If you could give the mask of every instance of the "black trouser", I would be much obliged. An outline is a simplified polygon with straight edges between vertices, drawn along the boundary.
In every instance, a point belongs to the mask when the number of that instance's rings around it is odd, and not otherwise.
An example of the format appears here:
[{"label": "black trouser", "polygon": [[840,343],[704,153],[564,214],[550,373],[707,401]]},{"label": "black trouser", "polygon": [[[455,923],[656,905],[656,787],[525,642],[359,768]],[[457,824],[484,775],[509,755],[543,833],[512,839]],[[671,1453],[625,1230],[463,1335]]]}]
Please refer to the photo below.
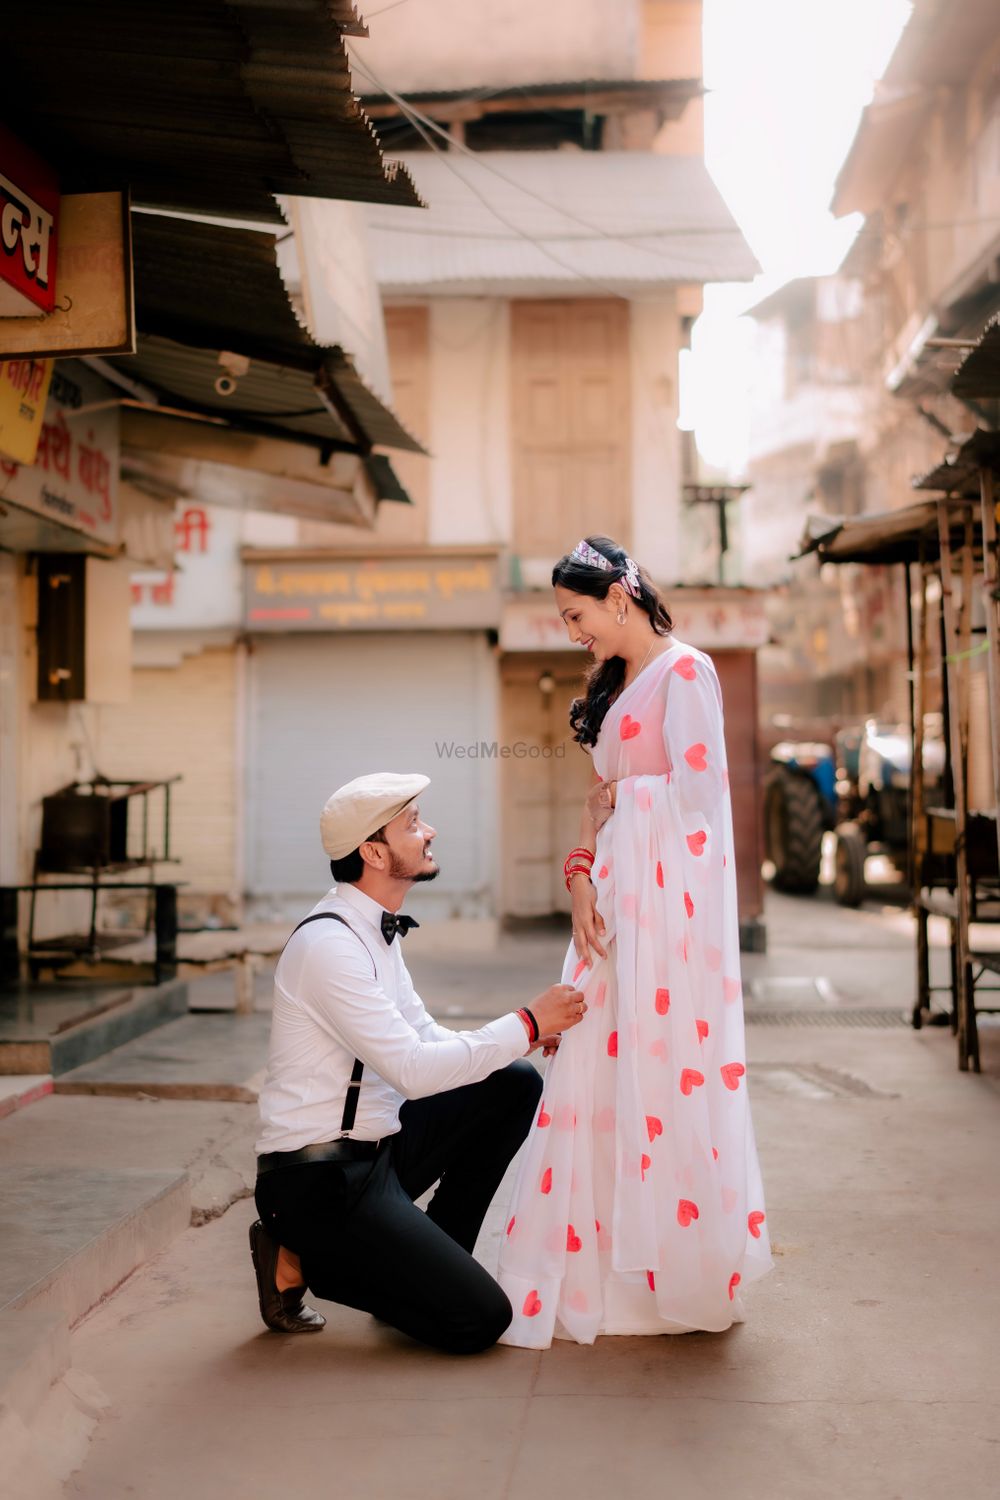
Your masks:
[{"label": "black trouser", "polygon": [[[365,1310],[422,1342],[455,1353],[476,1353],[494,1344],[511,1322],[511,1307],[502,1289],[471,1255],[484,1217],[508,1166],[530,1128],[541,1090],[541,1077],[530,1063],[522,1059],[476,1083],[402,1105],[399,1129],[372,1162],[314,1163],[270,1171],[257,1179],[256,1202],[263,1224],[275,1239],[300,1256],[305,1280],[313,1295]],[[441,1180],[425,1214],[413,1201]]]}]

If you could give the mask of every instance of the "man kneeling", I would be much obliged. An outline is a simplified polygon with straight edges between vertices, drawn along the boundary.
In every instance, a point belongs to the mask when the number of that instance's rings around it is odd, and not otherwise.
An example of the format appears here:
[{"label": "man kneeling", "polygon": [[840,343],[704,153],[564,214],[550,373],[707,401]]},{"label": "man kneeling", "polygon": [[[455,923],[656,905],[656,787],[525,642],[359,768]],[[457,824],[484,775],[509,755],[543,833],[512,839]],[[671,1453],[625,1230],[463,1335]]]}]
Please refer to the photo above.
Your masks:
[{"label": "man kneeling", "polygon": [[[417,924],[398,910],[409,888],[439,873],[430,849],[436,831],[421,819],[416,799],[430,783],[426,776],[384,773],[356,779],[332,794],[321,816],[321,837],[337,884],[294,931],[277,965],[268,1071],[262,1093],[256,1201],[260,1219],[249,1231],[262,1315],[269,1328],[288,1333],[319,1331],[326,1321],[302,1302],[306,1285],[316,1296],[362,1309],[427,1344],[455,1353],[476,1353],[495,1343],[513,1317],[504,1292],[471,1254],[496,1189],[534,1120],[541,1088],[540,1076],[524,1055],[541,1045],[549,1051],[587,1009],[579,991],[555,984],[530,1004],[475,1031],[457,1033],[436,1024],[416,993],[395,938]],[[438,1182],[426,1214],[413,1202]]]}]

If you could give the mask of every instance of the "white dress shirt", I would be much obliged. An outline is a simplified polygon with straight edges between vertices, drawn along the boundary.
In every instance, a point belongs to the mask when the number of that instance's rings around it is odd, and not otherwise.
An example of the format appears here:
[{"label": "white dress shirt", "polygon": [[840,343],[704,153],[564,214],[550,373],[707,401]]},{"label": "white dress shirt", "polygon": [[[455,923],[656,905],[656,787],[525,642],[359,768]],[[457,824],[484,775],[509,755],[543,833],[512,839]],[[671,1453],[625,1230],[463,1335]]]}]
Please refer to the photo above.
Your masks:
[{"label": "white dress shirt", "polygon": [[525,1024],[513,1011],[475,1031],[454,1032],[435,1023],[416,993],[402,957],[400,936],[387,945],[379,926],[384,908],[354,886],[342,883],[319,902],[313,912],[338,912],[351,926],[331,920],[312,922],[293,934],[276,967],[273,1015],[267,1075],[258,1100],[263,1128],[256,1145],[257,1153],[294,1150],[340,1137],[345,1100],[355,1058],[365,1063],[352,1139],[374,1141],[398,1131],[401,1103],[479,1081],[528,1052]]}]

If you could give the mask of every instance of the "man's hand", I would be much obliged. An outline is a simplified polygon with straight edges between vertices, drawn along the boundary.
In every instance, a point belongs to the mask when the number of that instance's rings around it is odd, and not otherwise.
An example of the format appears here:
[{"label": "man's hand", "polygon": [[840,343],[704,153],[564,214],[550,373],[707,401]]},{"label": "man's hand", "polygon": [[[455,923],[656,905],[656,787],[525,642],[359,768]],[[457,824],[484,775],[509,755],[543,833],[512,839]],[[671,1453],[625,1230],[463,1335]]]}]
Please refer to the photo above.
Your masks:
[{"label": "man's hand", "polygon": [[540,1036],[528,1049],[529,1054],[540,1049],[543,1051],[543,1056],[547,1058],[553,1056],[558,1049],[561,1038],[558,1034],[547,1036]]},{"label": "man's hand", "polygon": [[540,1042],[548,1043],[553,1036],[563,1032],[578,1023],[586,1012],[587,1005],[581,992],[571,985],[555,984],[532,1002],[530,1008],[537,1022]]}]

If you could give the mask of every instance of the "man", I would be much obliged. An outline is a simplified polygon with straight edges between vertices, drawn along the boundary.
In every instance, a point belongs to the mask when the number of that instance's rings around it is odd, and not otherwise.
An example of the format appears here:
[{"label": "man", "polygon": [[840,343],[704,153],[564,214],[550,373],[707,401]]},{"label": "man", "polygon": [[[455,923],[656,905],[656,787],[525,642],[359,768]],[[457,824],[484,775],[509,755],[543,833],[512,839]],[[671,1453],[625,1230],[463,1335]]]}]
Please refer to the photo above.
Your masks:
[{"label": "man", "polygon": [[[430,783],[426,776],[382,773],[358,778],[332,794],[319,825],[336,885],[292,935],[277,965],[269,1066],[262,1094],[256,1202],[261,1217],[250,1232],[262,1316],[268,1327],[288,1333],[318,1331],[326,1321],[301,1300],[307,1285],[316,1296],[360,1308],[426,1343],[454,1353],[475,1353],[495,1343],[511,1322],[512,1310],[501,1288],[471,1256],[481,1224],[504,1173],[531,1126],[542,1086],[538,1073],[524,1057],[537,1046],[555,1048],[560,1033],[581,1019],[586,1007],[579,990],[555,984],[523,1011],[513,1012],[473,1032],[455,1033],[434,1023],[414,989],[396,938],[416,923],[398,911],[411,885],[436,878],[438,867],[430,852],[435,830],[422,820],[416,799]],[[439,1182],[425,1215],[413,1201]]]}]

